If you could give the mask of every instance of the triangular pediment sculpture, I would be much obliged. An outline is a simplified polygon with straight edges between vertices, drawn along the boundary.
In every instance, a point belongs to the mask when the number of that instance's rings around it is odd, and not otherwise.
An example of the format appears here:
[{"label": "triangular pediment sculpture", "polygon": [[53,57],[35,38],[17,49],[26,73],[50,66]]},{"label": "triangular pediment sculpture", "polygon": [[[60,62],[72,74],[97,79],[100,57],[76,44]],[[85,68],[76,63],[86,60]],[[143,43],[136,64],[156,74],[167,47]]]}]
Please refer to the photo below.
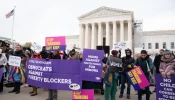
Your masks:
[{"label": "triangular pediment sculpture", "polygon": [[102,6],[104,7],[101,7],[90,12],[83,15],[77,18],[80,19],[92,18],[99,17],[104,17],[107,16],[105,17],[109,16],[122,15],[128,15],[134,13],[131,11],[129,11],[118,9],[106,7]]}]

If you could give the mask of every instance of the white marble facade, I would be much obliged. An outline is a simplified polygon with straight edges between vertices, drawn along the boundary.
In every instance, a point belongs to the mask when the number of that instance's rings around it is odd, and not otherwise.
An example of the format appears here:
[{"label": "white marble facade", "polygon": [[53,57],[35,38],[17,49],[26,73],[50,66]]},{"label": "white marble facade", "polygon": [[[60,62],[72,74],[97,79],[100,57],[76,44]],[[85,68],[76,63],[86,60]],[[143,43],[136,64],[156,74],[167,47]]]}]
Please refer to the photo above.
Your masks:
[{"label": "white marble facade", "polygon": [[160,49],[167,49],[173,51],[175,51],[175,30],[164,30],[160,31],[146,31],[142,32],[143,36],[142,40],[143,48],[149,52],[152,53],[158,53]]},{"label": "white marble facade", "polygon": [[113,43],[124,41],[127,41],[129,48],[133,48],[132,42],[133,44],[132,22],[134,18],[133,16],[133,12],[131,11],[129,11],[117,9],[105,7],[101,7],[97,9],[90,12],[79,17],[78,16],[79,22],[79,27],[80,31],[79,38],[79,46],[81,49],[86,48],[96,49],[96,46],[103,46],[103,39],[104,37],[106,41],[105,44],[106,46],[110,46],[110,49],[112,49],[113,45]]}]

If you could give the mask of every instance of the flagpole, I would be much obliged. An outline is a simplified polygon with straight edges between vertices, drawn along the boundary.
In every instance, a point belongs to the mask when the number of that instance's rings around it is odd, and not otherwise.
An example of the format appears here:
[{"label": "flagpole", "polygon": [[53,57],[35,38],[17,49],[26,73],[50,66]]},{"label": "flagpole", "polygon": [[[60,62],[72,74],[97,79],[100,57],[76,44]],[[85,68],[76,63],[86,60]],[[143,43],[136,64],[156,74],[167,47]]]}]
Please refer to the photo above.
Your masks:
[{"label": "flagpole", "polygon": [[14,24],[15,14],[15,10],[16,6],[15,5],[14,10],[13,21],[12,26],[12,30],[11,39],[11,43],[13,43],[13,36]]}]

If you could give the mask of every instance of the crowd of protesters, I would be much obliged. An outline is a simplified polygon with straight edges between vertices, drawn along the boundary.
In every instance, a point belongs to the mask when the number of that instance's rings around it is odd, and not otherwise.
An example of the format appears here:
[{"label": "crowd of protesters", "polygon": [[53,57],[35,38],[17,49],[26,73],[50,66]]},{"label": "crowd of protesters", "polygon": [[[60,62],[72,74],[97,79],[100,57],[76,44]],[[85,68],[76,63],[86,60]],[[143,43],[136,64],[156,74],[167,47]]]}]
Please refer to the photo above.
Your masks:
[{"label": "crowd of protesters", "polygon": [[[172,52],[168,50],[160,50],[160,54],[156,56],[154,60],[150,58],[146,50],[141,51],[139,56],[133,58],[133,54],[131,49],[126,49],[125,52],[126,55],[123,57],[121,57],[121,51],[113,50],[112,51],[110,56],[104,57],[103,61],[103,80],[102,85],[105,84],[104,96],[105,100],[116,100],[117,86],[117,84],[120,88],[120,93],[119,98],[123,98],[125,87],[126,89],[126,98],[130,100],[131,90],[131,83],[128,79],[126,73],[127,72],[134,68],[138,66],[140,66],[145,75],[148,80],[150,80],[151,72],[154,67],[156,68],[156,72],[157,74],[161,74],[164,79],[166,76],[170,79],[173,74],[175,74],[174,67],[175,69],[175,58]],[[67,53],[64,51],[60,51],[58,48],[56,51],[50,52],[46,52],[46,48],[44,45],[41,52],[37,52],[32,50],[29,48],[24,48],[20,45],[16,45],[15,50],[9,49],[11,48],[6,48],[5,52],[5,56],[3,53],[3,49],[1,47],[0,52],[0,69],[4,69],[3,70],[4,73],[0,82],[0,92],[3,92],[4,77],[6,76],[6,78],[7,84],[12,83],[13,83],[13,90],[9,91],[9,93],[14,93],[19,94],[20,92],[20,88],[22,84],[25,84],[24,79],[23,82],[21,81],[24,76],[26,67],[26,62],[28,58],[45,59],[47,60],[52,59],[63,59],[74,60],[78,60],[82,61],[83,56],[83,52],[78,52],[74,49]],[[13,67],[8,65],[8,60],[10,55],[21,57],[21,67]],[[57,90],[48,89],[48,98],[45,100],[57,100]],[[151,93],[156,91],[156,87],[155,86],[155,90],[151,92],[149,86],[148,86],[144,89],[146,96],[146,100],[150,100],[150,97]],[[32,96],[36,96],[38,93],[37,88],[39,87],[31,86],[32,90],[32,91],[28,93]],[[137,94],[138,94],[138,100],[142,100],[142,96],[143,90],[141,89],[140,89]],[[87,89],[87,85],[90,85],[88,81],[83,81],[82,89]],[[127,89],[126,87],[125,85],[127,85]],[[11,80],[10,82],[8,81]]]}]

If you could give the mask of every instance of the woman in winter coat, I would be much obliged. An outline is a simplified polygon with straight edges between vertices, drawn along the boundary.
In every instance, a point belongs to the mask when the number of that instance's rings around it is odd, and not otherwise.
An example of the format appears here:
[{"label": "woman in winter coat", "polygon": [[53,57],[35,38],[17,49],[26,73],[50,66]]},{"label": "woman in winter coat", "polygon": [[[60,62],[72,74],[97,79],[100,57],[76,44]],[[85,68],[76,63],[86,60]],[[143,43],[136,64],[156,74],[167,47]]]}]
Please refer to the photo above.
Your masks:
[{"label": "woman in winter coat", "polygon": [[[33,86],[32,87],[32,91],[28,93],[32,95],[30,96],[36,96],[37,94],[37,87]],[[34,53],[32,57],[30,58],[42,59],[42,57],[38,52],[37,54],[34,50]]]},{"label": "woman in winter coat", "polygon": [[163,62],[160,63],[160,67],[159,70],[163,78],[166,78],[166,76],[169,78],[171,78],[171,75],[175,74],[174,68],[175,66],[175,59],[171,51],[167,50],[163,53],[162,60]]}]

